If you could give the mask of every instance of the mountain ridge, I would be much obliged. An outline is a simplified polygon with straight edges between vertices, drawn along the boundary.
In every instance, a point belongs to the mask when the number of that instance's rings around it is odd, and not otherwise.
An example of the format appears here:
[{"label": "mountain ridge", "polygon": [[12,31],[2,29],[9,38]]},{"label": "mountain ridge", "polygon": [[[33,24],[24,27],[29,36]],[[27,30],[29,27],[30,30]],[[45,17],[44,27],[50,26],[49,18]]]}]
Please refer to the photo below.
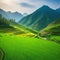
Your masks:
[{"label": "mountain ridge", "polygon": [[4,18],[9,19],[15,20],[17,23],[22,17],[23,19],[23,15],[20,13],[16,11],[17,12],[13,12],[9,11],[7,12],[0,8],[0,13]]},{"label": "mountain ridge", "polygon": [[36,30],[39,31],[46,27],[47,26],[51,23],[59,18],[60,18],[60,14],[56,12],[57,11],[50,8],[50,7],[43,5],[45,6],[43,6],[40,8],[36,10],[36,11],[29,15],[23,18],[19,21],[19,23],[26,26]]}]

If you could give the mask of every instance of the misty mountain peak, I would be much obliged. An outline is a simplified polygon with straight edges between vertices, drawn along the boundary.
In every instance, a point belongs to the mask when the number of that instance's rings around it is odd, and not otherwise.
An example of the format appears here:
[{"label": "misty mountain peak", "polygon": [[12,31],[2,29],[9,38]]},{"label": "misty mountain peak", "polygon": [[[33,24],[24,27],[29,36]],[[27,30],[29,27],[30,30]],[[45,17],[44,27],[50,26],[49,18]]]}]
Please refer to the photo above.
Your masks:
[{"label": "misty mountain peak", "polygon": [[7,12],[2,9],[0,9],[0,13],[4,18],[9,19],[15,19],[17,23],[22,17],[24,16],[20,13],[18,12],[13,12],[9,11]]},{"label": "misty mountain peak", "polygon": [[1,7],[0,10],[2,10]]},{"label": "misty mountain peak", "polygon": [[44,5],[39,9],[43,11],[44,10],[53,10],[53,9],[46,5]]},{"label": "misty mountain peak", "polygon": [[11,13],[11,11],[8,11],[8,13]]},{"label": "misty mountain peak", "polygon": [[4,10],[0,8],[0,11],[4,11]]},{"label": "misty mountain peak", "polygon": [[42,8],[50,8],[46,5],[43,5]]}]

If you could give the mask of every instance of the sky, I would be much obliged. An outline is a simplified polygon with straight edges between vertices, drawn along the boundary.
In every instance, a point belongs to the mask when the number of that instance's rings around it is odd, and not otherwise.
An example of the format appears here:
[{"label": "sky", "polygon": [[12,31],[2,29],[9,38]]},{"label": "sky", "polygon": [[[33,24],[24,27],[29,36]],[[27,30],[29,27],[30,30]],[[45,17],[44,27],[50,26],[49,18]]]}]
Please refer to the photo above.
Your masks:
[{"label": "sky", "polygon": [[23,14],[24,13],[30,14],[39,8],[44,5],[47,5],[51,8],[55,9],[60,8],[60,0],[0,0],[0,8],[6,10],[6,11],[10,11],[14,12],[17,11]]}]

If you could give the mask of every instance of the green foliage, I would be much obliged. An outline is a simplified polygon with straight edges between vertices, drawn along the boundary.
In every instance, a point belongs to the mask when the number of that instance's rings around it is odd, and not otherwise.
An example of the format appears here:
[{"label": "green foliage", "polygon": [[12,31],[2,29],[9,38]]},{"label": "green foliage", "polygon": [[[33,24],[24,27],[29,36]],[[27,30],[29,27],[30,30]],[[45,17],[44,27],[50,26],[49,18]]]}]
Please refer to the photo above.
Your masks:
[{"label": "green foliage", "polygon": [[56,19],[58,20],[52,23],[40,32],[41,35],[39,36],[44,37],[52,41],[56,42],[60,44],[60,37],[59,39],[60,35],[60,19]]},{"label": "green foliage", "polygon": [[1,34],[2,37],[0,37],[0,47],[4,50],[5,54],[5,56],[4,60],[60,60],[60,44],[58,44],[54,42],[45,40],[41,38],[41,39],[34,38],[32,37],[33,38],[27,37],[22,37],[24,36],[20,37],[22,36],[17,36],[11,35],[11,36],[7,34]]},{"label": "green foliage", "polygon": [[0,28],[11,27],[9,25],[9,21],[7,19],[3,18],[1,14],[0,15]]}]

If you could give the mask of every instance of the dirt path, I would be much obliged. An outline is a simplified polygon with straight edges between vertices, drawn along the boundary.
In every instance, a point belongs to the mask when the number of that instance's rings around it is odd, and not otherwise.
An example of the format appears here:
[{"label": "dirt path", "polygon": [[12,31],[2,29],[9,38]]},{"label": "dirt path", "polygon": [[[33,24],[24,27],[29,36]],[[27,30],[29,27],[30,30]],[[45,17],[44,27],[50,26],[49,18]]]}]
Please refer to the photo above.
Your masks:
[{"label": "dirt path", "polygon": [[2,49],[0,49],[0,60],[4,60],[4,53]]}]

